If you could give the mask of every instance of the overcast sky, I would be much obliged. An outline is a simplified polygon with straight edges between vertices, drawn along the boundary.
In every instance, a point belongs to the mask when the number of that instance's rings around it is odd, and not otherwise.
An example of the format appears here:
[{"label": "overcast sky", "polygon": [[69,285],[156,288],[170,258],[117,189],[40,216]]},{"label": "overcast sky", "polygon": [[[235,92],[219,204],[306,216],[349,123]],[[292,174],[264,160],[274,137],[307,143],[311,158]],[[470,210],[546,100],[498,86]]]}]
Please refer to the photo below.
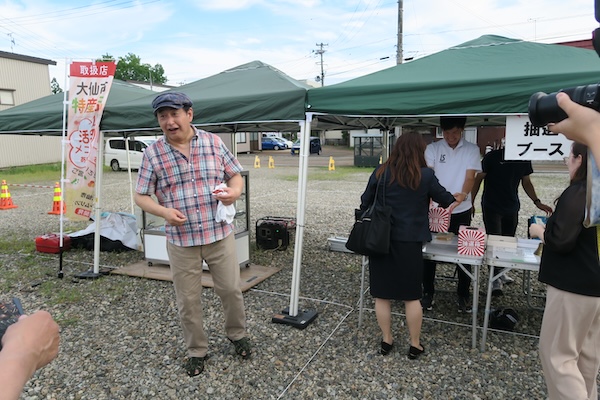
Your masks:
[{"label": "overcast sky", "polygon": [[[65,65],[72,61],[90,61],[108,53],[116,58],[132,53],[140,56],[143,63],[163,65],[170,86],[188,83],[254,60],[260,60],[277,68],[295,79],[312,79],[321,74],[319,44],[323,43],[323,65],[326,86],[397,65],[398,2],[394,0],[129,0],[74,1],[70,0],[0,0],[0,50],[54,60],[59,64],[50,68],[50,77],[56,77],[62,88],[65,80]],[[419,58],[488,34],[545,43],[552,43],[591,38],[591,32],[600,25],[594,18],[594,0],[403,0],[403,58]]]}]

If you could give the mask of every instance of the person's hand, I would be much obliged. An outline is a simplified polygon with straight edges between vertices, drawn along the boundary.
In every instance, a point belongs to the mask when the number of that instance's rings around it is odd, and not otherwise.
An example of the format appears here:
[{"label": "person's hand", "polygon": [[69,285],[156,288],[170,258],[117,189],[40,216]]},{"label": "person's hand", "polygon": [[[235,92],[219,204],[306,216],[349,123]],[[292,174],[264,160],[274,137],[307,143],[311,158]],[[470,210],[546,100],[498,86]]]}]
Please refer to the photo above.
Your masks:
[{"label": "person's hand", "polygon": [[30,315],[24,315],[20,317],[18,322],[8,327],[2,339],[2,353],[7,353],[12,358],[17,358],[22,360],[25,364],[29,366],[29,376],[36,370],[46,365],[57,356],[59,348],[59,326],[48,312],[44,311],[38,311]]},{"label": "person's hand", "polygon": [[535,223],[530,225],[529,229],[529,233],[531,238],[538,238],[542,240],[543,242],[544,237],[545,225],[541,224],[537,224]]},{"label": "person's hand", "polygon": [[220,201],[226,206],[233,204],[239,197],[242,194],[237,192],[239,191],[231,187],[225,187],[219,191],[219,193],[214,195],[215,199],[219,200]]},{"label": "person's hand", "polygon": [[541,210],[545,212],[547,216],[551,215],[553,213],[553,209],[549,206],[540,202],[537,202],[536,207]]},{"label": "person's hand", "polygon": [[178,210],[173,208],[167,208],[163,213],[163,217],[167,223],[173,226],[180,226],[184,224],[187,220],[186,216]]},{"label": "person's hand", "polygon": [[553,132],[564,134],[567,138],[591,147],[592,142],[600,143],[600,113],[595,110],[578,104],[572,101],[566,93],[560,92],[556,96],[558,105],[566,112],[568,118],[560,122],[548,124],[548,129]]}]

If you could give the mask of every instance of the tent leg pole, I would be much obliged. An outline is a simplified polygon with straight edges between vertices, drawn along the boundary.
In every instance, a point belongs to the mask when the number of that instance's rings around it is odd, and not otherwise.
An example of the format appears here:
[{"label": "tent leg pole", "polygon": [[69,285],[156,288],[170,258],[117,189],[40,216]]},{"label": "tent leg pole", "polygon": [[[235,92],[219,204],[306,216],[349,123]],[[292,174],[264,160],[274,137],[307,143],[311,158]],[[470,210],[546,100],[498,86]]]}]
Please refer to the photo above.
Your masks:
[{"label": "tent leg pole", "polygon": [[310,140],[312,113],[306,114],[306,121],[300,122],[301,142],[305,144],[300,146],[299,163],[298,196],[296,226],[294,257],[293,262],[293,272],[289,308],[285,309],[280,314],[275,314],[272,318],[272,322],[277,323],[288,324],[300,329],[306,328],[317,316],[317,310],[305,310],[299,311],[298,307],[300,280],[302,257],[303,236],[305,225],[305,214],[306,192],[308,165],[308,157],[310,153]]}]

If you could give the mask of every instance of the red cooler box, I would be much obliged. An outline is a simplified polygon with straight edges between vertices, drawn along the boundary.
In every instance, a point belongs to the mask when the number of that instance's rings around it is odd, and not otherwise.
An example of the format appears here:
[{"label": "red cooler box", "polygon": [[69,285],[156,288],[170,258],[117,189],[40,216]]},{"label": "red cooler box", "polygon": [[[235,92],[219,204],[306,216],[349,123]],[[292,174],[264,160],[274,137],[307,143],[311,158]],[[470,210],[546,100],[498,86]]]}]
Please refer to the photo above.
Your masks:
[{"label": "red cooler box", "polygon": [[[49,233],[36,237],[35,242],[37,251],[45,253],[53,253],[55,254],[60,252],[60,238],[59,234]],[[71,238],[67,235],[63,235],[63,251],[68,251],[71,247]]]},{"label": "red cooler box", "polygon": [[459,226],[458,241],[458,254],[470,256],[483,256],[485,251],[486,239],[485,229],[478,227],[463,226]]}]

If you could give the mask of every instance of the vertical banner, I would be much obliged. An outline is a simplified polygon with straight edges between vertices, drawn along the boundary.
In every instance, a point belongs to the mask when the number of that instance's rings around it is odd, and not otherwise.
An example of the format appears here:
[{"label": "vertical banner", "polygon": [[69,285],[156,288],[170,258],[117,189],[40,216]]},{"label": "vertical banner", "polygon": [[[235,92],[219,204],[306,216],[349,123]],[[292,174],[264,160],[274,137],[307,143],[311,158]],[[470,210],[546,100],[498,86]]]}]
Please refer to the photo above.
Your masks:
[{"label": "vertical banner", "polygon": [[68,104],[67,149],[67,163],[65,193],[66,217],[72,220],[88,220],[92,213],[96,180],[96,168],[103,168],[96,165],[98,150],[99,127],[102,114],[108,97],[116,67],[115,62],[73,62],[70,66],[70,74]]}]

